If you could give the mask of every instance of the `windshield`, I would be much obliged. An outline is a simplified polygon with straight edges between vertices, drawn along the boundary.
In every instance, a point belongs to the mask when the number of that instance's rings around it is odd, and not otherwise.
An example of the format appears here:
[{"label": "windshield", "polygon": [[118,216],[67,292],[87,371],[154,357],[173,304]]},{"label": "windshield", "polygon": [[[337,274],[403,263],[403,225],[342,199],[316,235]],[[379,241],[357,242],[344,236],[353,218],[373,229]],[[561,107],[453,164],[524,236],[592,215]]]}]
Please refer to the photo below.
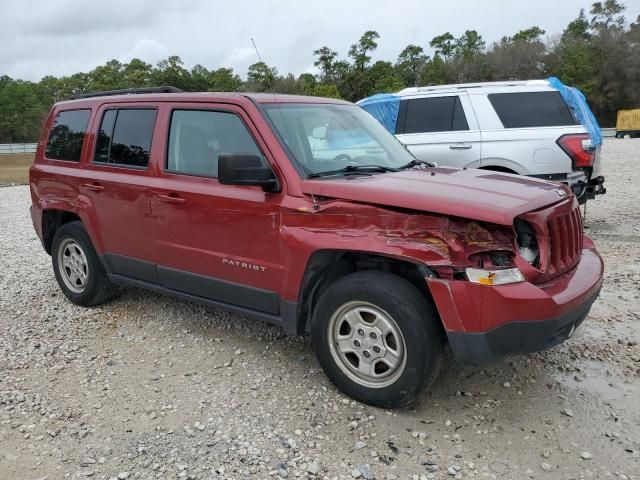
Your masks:
[{"label": "windshield", "polygon": [[403,167],[415,158],[382,125],[369,114],[357,106],[329,104],[271,104],[263,106],[267,115],[274,125],[280,137],[295,160],[307,176],[327,172],[363,166],[376,166],[393,169]]}]

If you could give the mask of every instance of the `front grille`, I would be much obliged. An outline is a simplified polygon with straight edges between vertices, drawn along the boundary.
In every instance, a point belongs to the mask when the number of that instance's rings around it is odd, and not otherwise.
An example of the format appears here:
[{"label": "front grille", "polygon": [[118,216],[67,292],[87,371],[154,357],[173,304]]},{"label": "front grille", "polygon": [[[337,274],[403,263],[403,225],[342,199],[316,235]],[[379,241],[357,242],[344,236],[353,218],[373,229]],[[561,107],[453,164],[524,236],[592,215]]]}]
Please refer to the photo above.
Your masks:
[{"label": "front grille", "polygon": [[547,228],[549,236],[549,263],[548,274],[560,274],[574,267],[579,261],[582,251],[582,228],[582,218],[578,206],[567,213],[549,219],[547,223]]}]

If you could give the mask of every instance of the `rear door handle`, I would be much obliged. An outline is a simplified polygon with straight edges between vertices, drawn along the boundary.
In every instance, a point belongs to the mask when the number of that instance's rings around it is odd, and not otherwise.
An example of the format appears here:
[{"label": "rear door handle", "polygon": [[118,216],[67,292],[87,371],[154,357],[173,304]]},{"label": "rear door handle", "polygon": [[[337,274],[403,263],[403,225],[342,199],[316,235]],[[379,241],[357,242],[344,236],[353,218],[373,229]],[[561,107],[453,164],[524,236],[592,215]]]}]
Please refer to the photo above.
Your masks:
[{"label": "rear door handle", "polygon": [[174,193],[172,194],[158,194],[157,196],[159,200],[168,203],[178,205],[184,204],[187,200],[183,198]]},{"label": "rear door handle", "polygon": [[450,144],[449,147],[452,150],[462,150],[471,149],[472,147],[472,145],[471,144],[463,143],[458,143],[454,144]]},{"label": "rear door handle", "polygon": [[100,192],[105,190],[105,187],[100,184],[96,182],[92,183],[88,183],[84,184],[82,186],[88,190],[96,192]]}]

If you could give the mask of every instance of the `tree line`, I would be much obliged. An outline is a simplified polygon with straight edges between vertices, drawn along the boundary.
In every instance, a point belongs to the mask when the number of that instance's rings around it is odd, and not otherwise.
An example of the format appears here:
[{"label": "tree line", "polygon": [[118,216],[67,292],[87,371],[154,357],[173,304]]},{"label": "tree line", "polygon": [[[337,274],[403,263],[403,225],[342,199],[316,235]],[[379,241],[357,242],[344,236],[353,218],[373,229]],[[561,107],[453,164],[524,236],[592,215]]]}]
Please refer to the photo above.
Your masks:
[{"label": "tree line", "polygon": [[0,76],[0,143],[36,142],[44,119],[52,104],[78,93],[125,88],[172,85],[186,91],[249,91],[285,93],[342,98],[353,101],[381,92],[394,92],[406,87],[482,81],[545,78],[552,75],[560,78],[566,84],[577,86],[585,93],[597,118],[603,126],[613,126],[618,109],[640,107],[640,16],[628,26],[624,14],[625,6],[615,0],[592,3],[588,15],[583,8],[561,33],[545,37],[546,32],[537,26],[514,33],[489,46],[476,30],[467,30],[457,38],[449,32],[435,36],[429,44],[434,54],[428,56],[423,46],[411,44],[406,46],[394,61],[371,59],[381,37],[375,30],[367,31],[348,50],[347,58],[340,58],[337,51],[326,45],[313,50],[314,62],[319,74],[283,75],[273,66],[261,61],[251,65],[244,80],[230,68],[209,69],[199,64],[188,70],[179,56],[171,56],[154,66],[139,59],[134,59],[127,63],[112,60],[89,71],[61,77],[46,76],[37,83]]}]

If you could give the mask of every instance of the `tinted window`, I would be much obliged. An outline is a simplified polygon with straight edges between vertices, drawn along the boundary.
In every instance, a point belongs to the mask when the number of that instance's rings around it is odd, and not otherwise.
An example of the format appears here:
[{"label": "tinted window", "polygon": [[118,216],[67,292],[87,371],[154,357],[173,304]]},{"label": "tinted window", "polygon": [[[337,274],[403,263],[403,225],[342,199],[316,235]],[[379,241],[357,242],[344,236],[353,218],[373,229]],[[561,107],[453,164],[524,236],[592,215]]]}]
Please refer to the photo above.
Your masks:
[{"label": "tinted window", "polygon": [[99,130],[94,161],[128,166],[147,167],[148,163],[156,114],[155,109],[119,109],[105,111]]},{"label": "tinted window", "polygon": [[241,153],[262,156],[260,151],[251,135],[242,121],[237,115],[231,113],[212,111],[184,110],[175,110],[172,114],[170,130],[167,163],[167,170],[183,173],[204,176],[217,177],[218,171],[218,156],[223,153]]},{"label": "tinted window", "polygon": [[415,133],[438,132],[461,130],[468,130],[468,126],[459,97],[455,96],[450,96],[446,97],[423,98],[407,100],[403,131],[397,133]]},{"label": "tinted window", "polygon": [[488,97],[505,128],[543,127],[548,126],[563,126],[572,125],[576,123],[569,109],[557,90],[547,92],[531,92],[496,94],[489,94]]},{"label": "tinted window", "polygon": [[90,110],[75,110],[73,111],[65,111],[58,113],[55,120],[48,139],[45,154],[47,158],[54,159],[76,161],[80,160],[83,142],[90,114]]}]

